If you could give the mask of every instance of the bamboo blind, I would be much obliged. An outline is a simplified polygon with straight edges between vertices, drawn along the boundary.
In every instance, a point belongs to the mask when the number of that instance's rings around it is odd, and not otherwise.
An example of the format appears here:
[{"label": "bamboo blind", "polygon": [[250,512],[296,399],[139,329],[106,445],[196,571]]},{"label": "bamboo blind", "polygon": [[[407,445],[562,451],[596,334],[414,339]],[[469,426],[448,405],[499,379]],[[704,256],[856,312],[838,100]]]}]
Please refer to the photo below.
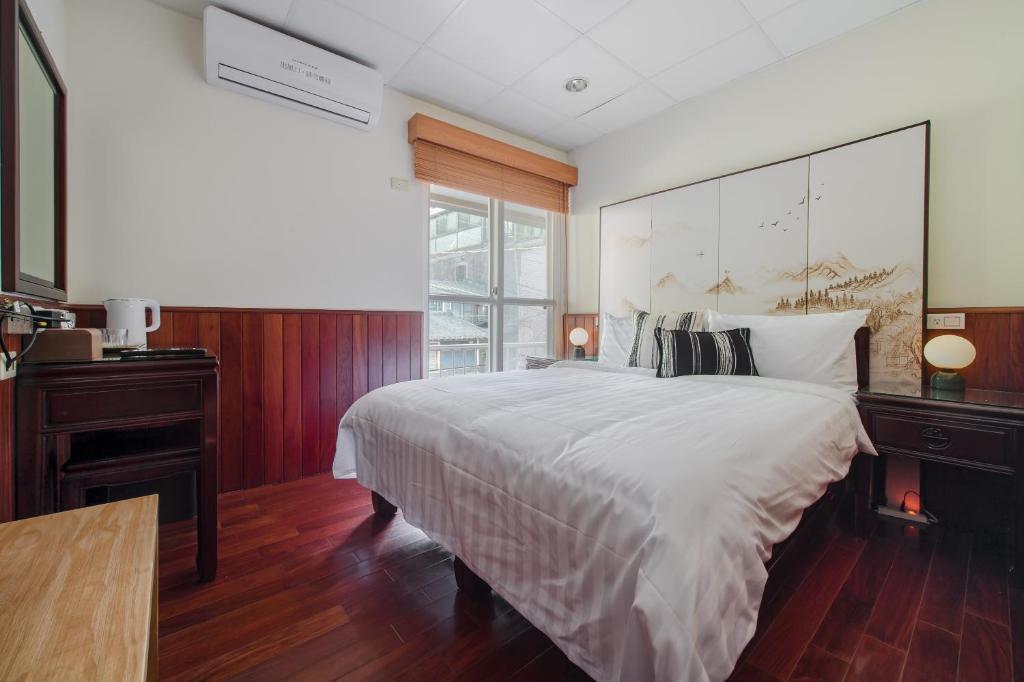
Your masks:
[{"label": "bamboo blind", "polygon": [[576,183],[576,168],[425,116],[418,114],[409,120],[409,138],[414,148],[415,177],[421,180],[560,213],[568,213],[568,188]]}]

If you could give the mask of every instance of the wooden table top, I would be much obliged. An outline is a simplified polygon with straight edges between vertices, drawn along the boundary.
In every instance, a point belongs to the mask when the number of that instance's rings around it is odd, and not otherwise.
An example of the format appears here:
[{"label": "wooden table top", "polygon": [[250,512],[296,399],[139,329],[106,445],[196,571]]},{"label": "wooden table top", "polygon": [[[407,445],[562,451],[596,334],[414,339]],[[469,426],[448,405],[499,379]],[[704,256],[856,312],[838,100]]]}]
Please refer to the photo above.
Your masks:
[{"label": "wooden table top", "polygon": [[151,630],[156,608],[157,499],[155,495],[0,524],[0,679],[48,679],[143,680],[150,669]]}]

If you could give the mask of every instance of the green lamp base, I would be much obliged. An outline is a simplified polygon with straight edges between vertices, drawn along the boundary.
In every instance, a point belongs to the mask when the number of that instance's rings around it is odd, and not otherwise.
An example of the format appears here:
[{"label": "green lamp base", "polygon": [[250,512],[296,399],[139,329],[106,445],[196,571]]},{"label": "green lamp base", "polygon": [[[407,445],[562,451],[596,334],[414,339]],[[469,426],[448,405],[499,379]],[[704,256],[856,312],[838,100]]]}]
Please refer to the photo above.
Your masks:
[{"label": "green lamp base", "polygon": [[938,370],[931,377],[931,387],[936,390],[955,392],[963,392],[965,389],[965,382],[962,376],[958,373],[954,371],[950,371]]}]

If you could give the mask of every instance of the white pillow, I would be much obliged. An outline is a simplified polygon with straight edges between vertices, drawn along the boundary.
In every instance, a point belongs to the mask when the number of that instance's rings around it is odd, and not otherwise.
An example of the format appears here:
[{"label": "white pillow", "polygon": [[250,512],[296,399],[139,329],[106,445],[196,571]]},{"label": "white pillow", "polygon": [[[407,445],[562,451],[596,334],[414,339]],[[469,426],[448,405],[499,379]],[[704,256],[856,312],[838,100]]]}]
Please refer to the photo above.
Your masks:
[{"label": "white pillow", "polygon": [[633,315],[618,317],[606,312],[602,317],[600,323],[600,336],[598,352],[600,362],[623,367],[627,365],[627,361],[634,337],[634,330]]},{"label": "white pillow", "polygon": [[631,341],[631,347],[627,356],[627,366],[656,369],[660,363],[659,348],[656,339],[655,330],[659,328],[690,331],[698,331],[702,329],[704,322],[704,311],[696,311],[681,313],[653,314],[640,310],[635,310],[633,314],[634,337]]},{"label": "white pillow", "polygon": [[857,391],[856,353],[853,339],[857,329],[864,325],[870,310],[856,310],[832,313],[784,316],[725,314],[709,310],[707,314],[709,331],[718,331],[742,327],[750,328],[750,342],[759,374],[768,377],[797,380],[826,385],[852,392]]}]

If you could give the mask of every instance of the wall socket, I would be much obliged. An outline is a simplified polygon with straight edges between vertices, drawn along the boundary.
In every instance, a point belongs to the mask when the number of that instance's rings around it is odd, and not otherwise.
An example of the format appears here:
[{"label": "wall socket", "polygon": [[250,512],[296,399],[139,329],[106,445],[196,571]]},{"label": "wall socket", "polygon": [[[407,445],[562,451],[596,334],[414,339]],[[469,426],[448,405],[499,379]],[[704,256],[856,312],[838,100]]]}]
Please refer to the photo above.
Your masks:
[{"label": "wall socket", "polygon": [[12,379],[16,376],[17,370],[17,362],[13,363],[8,370],[6,366],[7,364],[1,354],[0,357],[0,381]]},{"label": "wall socket", "polygon": [[930,330],[961,330],[965,329],[965,313],[928,313],[926,317],[926,327]]}]

